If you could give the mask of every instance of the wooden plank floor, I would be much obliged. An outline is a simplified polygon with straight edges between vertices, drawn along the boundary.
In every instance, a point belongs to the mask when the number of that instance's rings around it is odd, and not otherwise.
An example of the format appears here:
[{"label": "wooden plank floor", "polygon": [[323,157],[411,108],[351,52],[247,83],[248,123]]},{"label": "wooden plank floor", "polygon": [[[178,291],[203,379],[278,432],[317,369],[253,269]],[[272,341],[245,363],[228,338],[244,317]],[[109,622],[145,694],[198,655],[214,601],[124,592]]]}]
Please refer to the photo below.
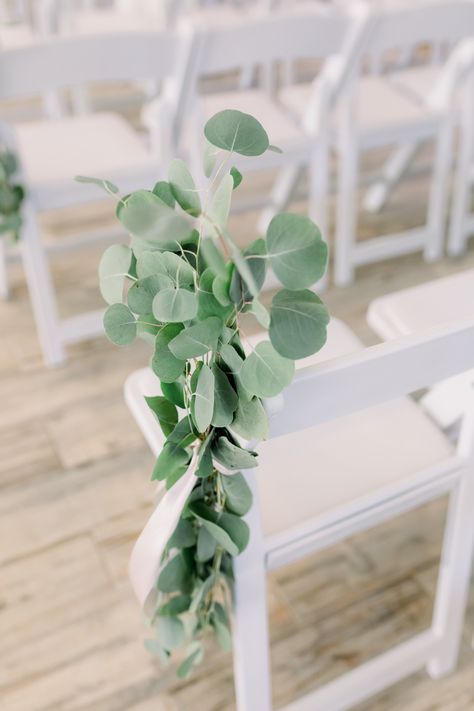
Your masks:
[{"label": "wooden plank floor", "polygon": [[[19,266],[12,268],[12,298],[0,306],[0,366],[1,388],[0,435],[0,708],[5,711],[227,711],[234,708],[231,659],[210,643],[206,662],[192,680],[178,682],[173,667],[163,670],[144,652],[142,618],[126,578],[127,556],[153,505],[153,486],[148,482],[153,460],[122,400],[122,385],[127,374],[146,363],[149,354],[145,343],[119,350],[101,338],[70,347],[68,365],[49,371],[43,368],[23,275]],[[271,630],[275,704],[279,706],[429,624],[445,503],[440,501],[270,576]],[[338,291],[330,289],[325,298],[333,314],[345,319],[369,344],[376,340],[364,321],[367,304],[374,296],[474,265],[474,248],[461,260],[447,260],[427,266],[418,255],[360,269],[355,286]],[[468,641],[474,629],[474,593],[473,589],[459,668],[448,678],[435,682],[421,672],[360,707],[358,711],[472,711],[474,707],[474,653]],[[54,271],[62,312],[99,304],[96,271],[100,250],[58,259]],[[381,218],[363,218],[361,235],[375,233],[381,223],[402,225],[419,216],[424,183],[418,176],[406,180]],[[84,213],[53,216],[44,227],[53,235],[84,222],[107,220],[111,206]],[[233,227],[243,243],[255,232],[255,214],[233,218]]]}]

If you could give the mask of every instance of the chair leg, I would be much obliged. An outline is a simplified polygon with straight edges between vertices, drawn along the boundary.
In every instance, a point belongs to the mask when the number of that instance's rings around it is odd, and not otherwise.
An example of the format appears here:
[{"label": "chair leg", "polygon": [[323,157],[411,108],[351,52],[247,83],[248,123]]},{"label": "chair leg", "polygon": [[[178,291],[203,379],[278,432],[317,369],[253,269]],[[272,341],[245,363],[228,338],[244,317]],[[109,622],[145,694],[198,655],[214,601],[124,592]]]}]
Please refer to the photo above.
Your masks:
[{"label": "chair leg", "polygon": [[60,336],[59,320],[57,307],[51,278],[45,254],[42,245],[37,223],[37,217],[33,208],[29,205],[24,207],[22,235],[20,243],[23,263],[39,339],[46,365],[53,366],[63,363],[65,359],[64,351]]},{"label": "chair leg", "polygon": [[463,624],[469,588],[474,546],[474,516],[472,515],[474,499],[474,477],[466,474],[451,495],[449,505],[434,609],[433,622],[434,631],[439,640],[438,651],[428,664],[427,669],[431,677],[438,678],[450,673],[456,667],[462,636]]},{"label": "chair leg", "polygon": [[471,173],[472,157],[474,153],[474,133],[471,123],[473,116],[469,115],[469,122],[463,121],[457,157],[457,164],[453,190],[453,198],[449,228],[447,252],[451,256],[457,256],[465,252],[466,244],[465,220],[469,209],[469,199],[472,187]]},{"label": "chair leg", "polygon": [[7,237],[4,235],[0,237],[0,300],[7,300],[9,296],[9,285],[7,267],[7,246],[6,241]]},{"label": "chair leg", "polygon": [[254,503],[246,519],[251,531],[250,542],[245,551],[236,558],[234,566],[235,581],[234,588],[234,601],[235,609],[233,625],[233,647],[234,677],[237,711],[272,711],[271,690],[270,653],[268,624],[268,614],[266,600],[266,575],[263,544],[263,538],[255,479],[255,473],[247,471],[246,477],[253,493]]},{"label": "chair leg", "polygon": [[453,128],[450,121],[445,121],[442,125],[436,141],[435,157],[428,206],[427,224],[428,236],[424,252],[424,259],[430,262],[440,259],[443,253],[447,205],[448,181],[452,157],[452,150]]},{"label": "chair leg", "polygon": [[270,196],[270,205],[262,211],[258,223],[258,229],[261,234],[265,233],[271,220],[276,214],[284,209],[290,200],[302,171],[302,166],[296,165],[292,165],[282,169],[278,176]]},{"label": "chair leg", "polygon": [[351,284],[354,278],[354,266],[352,254],[355,242],[357,219],[357,205],[356,194],[357,180],[358,148],[353,138],[345,137],[338,147],[338,184],[336,210],[336,227],[334,261],[334,282],[336,286],[345,286]]},{"label": "chair leg", "polygon": [[397,147],[384,166],[381,179],[378,180],[370,187],[365,196],[363,205],[365,210],[371,213],[377,213],[383,208],[392,190],[399,181],[415,154],[419,146],[418,142],[412,141],[408,141],[401,144]]}]

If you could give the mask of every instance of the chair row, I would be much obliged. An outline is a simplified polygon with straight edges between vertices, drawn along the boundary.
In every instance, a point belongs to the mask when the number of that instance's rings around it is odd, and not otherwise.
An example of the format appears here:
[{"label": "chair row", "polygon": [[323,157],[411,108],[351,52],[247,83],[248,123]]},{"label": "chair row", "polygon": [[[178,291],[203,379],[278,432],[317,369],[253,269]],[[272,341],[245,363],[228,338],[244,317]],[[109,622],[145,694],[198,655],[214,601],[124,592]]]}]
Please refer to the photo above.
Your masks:
[{"label": "chair row", "polygon": [[[270,153],[261,159],[241,158],[244,171],[274,170],[278,178],[259,223],[263,230],[273,214],[287,206],[300,173],[306,169],[309,175],[308,211],[327,237],[330,155],[334,151],[337,157],[336,228],[334,251],[334,281],[338,286],[351,282],[356,266],[422,249],[427,259],[438,259],[444,251],[444,223],[447,210],[447,185],[451,166],[453,128],[458,119],[453,106],[461,82],[468,74],[467,50],[455,50],[441,68],[435,67],[432,89],[423,97],[408,87],[417,71],[406,66],[415,49],[429,37],[432,47],[444,47],[433,56],[446,56],[446,50],[474,33],[474,2],[458,0],[379,12],[358,5],[345,13],[327,9],[276,11],[269,15],[250,11],[237,14],[231,26],[226,19],[206,27],[184,25],[172,32],[141,32],[45,39],[26,47],[4,50],[0,67],[0,101],[106,81],[149,79],[161,86],[161,95],[146,106],[142,119],[148,131],[148,142],[144,144],[122,117],[110,113],[61,116],[45,121],[19,123],[5,128],[3,134],[18,152],[28,193],[21,250],[45,361],[51,365],[64,361],[64,345],[100,332],[100,313],[60,321],[50,275],[46,249],[39,232],[38,216],[45,211],[96,201],[96,195],[90,187],[74,185],[71,177],[77,174],[104,176],[128,191],[151,185],[164,174],[169,157],[177,154],[187,158],[199,176],[202,126],[208,117],[222,108],[234,108],[254,114],[266,126],[272,141],[283,149],[283,154]],[[415,145],[430,138],[435,142],[435,157],[425,225],[413,230],[357,242],[357,195],[360,154],[395,143],[406,158]],[[311,83],[253,86],[243,81],[235,91],[200,92],[201,77],[237,71],[250,77],[256,66],[269,69],[279,62],[287,68],[306,61],[318,62],[318,74]],[[392,51],[403,58],[403,70],[399,60],[388,60],[389,72],[379,73]],[[375,73],[366,73],[367,64],[378,67]]]},{"label": "chair row", "polygon": [[[254,503],[247,520],[251,528],[250,546],[235,560],[235,610],[233,624],[234,674],[238,711],[272,710],[266,572],[288,564],[448,494],[449,503],[431,627],[285,707],[286,711],[320,710],[345,711],[424,667],[434,680],[454,670],[461,642],[474,546],[474,402],[472,390],[460,410],[460,436],[454,444],[408,394],[471,368],[474,356],[474,313],[468,317],[367,349],[347,326],[333,318],[329,326],[327,343],[317,356],[304,360],[293,383],[270,408],[270,437],[259,445],[259,469],[245,474],[254,494]],[[162,434],[143,397],[161,393],[159,381],[149,368],[132,373],[125,386],[126,401],[156,456],[162,448]],[[155,559],[152,547],[140,563],[157,571],[160,561]],[[131,566],[132,585],[138,589],[140,571]]]}]

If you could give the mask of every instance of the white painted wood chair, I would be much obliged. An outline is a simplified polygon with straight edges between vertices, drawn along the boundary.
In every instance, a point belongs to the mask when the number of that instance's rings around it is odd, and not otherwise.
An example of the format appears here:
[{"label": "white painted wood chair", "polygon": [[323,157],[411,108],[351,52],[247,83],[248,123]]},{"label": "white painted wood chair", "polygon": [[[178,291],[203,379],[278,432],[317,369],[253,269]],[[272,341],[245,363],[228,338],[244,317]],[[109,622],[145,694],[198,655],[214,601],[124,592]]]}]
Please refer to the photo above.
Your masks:
[{"label": "white painted wood chair", "polygon": [[[102,311],[60,319],[47,259],[47,251],[41,239],[38,222],[39,215],[49,210],[84,205],[99,200],[100,196],[94,186],[74,183],[74,175],[88,175],[105,178],[117,183],[124,193],[153,185],[162,172],[172,150],[169,126],[169,119],[188,58],[192,39],[191,34],[184,31],[180,34],[141,33],[45,40],[23,49],[3,51],[0,64],[0,100],[39,94],[49,90],[98,82],[152,77],[165,82],[161,113],[154,116],[161,121],[160,127],[154,132],[153,152],[119,114],[105,113],[63,117],[56,120],[29,122],[4,127],[2,134],[19,156],[27,197],[24,207],[24,223],[19,246],[29,288],[40,342],[46,363],[53,366],[64,361],[64,345],[102,333]],[[96,237],[89,234],[77,236],[74,245],[86,244]],[[71,245],[65,240],[62,244],[66,248]],[[7,292],[5,281],[1,291]]]},{"label": "white painted wood chair", "polygon": [[[449,3],[447,13],[441,2],[436,2],[437,7],[431,8],[434,0],[417,0],[413,2],[405,0],[405,4],[415,10],[418,16],[414,18],[415,23],[427,6],[429,13],[439,13],[439,22],[426,28],[427,33],[422,43],[423,52],[425,56],[422,62],[415,56],[421,46],[405,46],[396,71],[388,74],[388,80],[422,104],[426,102],[426,98],[436,91],[442,78],[446,63],[458,42],[474,34],[474,20],[471,0]],[[385,204],[392,190],[398,183],[420,147],[420,142],[411,140],[401,142],[389,158],[383,168],[381,177],[368,190],[364,200],[364,208],[370,212],[378,212]],[[400,8],[401,0],[389,0],[385,5],[387,13]]]},{"label": "white painted wood chair", "polygon": [[[269,15],[258,12],[243,14],[241,20],[230,26],[200,27],[197,31],[198,48],[195,55],[192,75],[188,77],[187,93],[182,104],[192,108],[193,125],[185,125],[181,133],[183,152],[189,152],[195,172],[201,171],[202,141],[202,126],[211,115],[224,108],[234,108],[253,115],[262,122],[269,134],[271,141],[283,150],[282,154],[269,152],[255,159],[235,155],[232,161],[246,172],[288,168],[291,174],[301,164],[310,164],[310,215],[326,234],[328,154],[328,141],[327,118],[334,95],[344,84],[353,53],[357,50],[365,25],[366,13],[357,6],[351,16],[322,10],[317,4],[313,12],[276,12]],[[199,94],[198,82],[201,76],[239,70],[243,72],[256,66],[268,67],[276,62],[291,62],[306,58],[328,60],[338,54],[343,58],[335,65],[327,61],[328,70],[321,73],[312,100],[305,103],[305,112],[295,121],[272,95],[271,89],[253,88],[239,91]],[[272,194],[270,202],[278,202],[278,195]],[[276,185],[276,191],[280,193],[285,186]]]},{"label": "white painted wood chair", "polygon": [[459,51],[459,71],[463,76],[464,81],[460,99],[460,133],[456,159],[456,168],[448,236],[447,250],[450,255],[457,256],[461,254],[466,250],[468,238],[474,233],[474,213],[471,208],[471,200],[474,183],[474,39],[465,42]]},{"label": "white painted wood chair", "polygon": [[[466,410],[459,443],[456,449],[407,394],[441,379],[467,370],[474,360],[474,318],[458,325],[366,349],[343,323],[331,321],[327,346],[315,357],[305,360],[314,364],[299,369],[293,384],[279,397],[266,403],[270,416],[270,439],[259,444],[259,468],[246,474],[254,494],[254,504],[247,518],[252,531],[249,547],[235,561],[234,668],[238,711],[268,711],[272,709],[265,573],[448,493],[450,499],[432,627],[286,707],[286,711],[343,711],[363,701],[406,676],[426,666],[434,679],[450,672],[456,665],[463,623],[474,542],[474,400]],[[150,370],[145,369],[132,374],[125,385],[126,401],[155,454],[159,453],[162,441],[158,427],[142,396],[159,393],[159,384]]]},{"label": "white painted wood chair", "polygon": [[[470,269],[379,297],[370,304],[367,314],[367,321],[375,333],[384,340],[391,340],[412,334],[416,334],[428,329],[452,323],[461,318],[474,318],[474,269]],[[458,424],[466,404],[474,378],[474,369],[462,374],[433,385],[421,399],[420,404],[443,429],[453,428]]]}]

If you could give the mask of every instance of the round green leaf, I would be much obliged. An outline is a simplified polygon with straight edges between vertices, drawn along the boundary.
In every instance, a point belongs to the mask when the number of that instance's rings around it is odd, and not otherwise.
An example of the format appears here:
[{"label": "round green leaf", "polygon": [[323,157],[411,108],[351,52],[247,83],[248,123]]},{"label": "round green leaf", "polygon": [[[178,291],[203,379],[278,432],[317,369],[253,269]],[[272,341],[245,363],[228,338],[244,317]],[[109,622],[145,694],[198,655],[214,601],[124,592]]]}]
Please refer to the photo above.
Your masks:
[{"label": "round green leaf", "polygon": [[197,315],[198,303],[198,299],[196,293],[182,288],[173,288],[160,291],[155,297],[153,301],[153,314],[159,321],[176,323],[191,320]]},{"label": "round green leaf", "polygon": [[199,530],[197,541],[197,550],[196,557],[199,562],[205,562],[213,557],[215,553],[217,545],[217,541],[203,525]]},{"label": "round green leaf", "polygon": [[164,396],[171,402],[179,408],[184,409],[185,407],[183,384],[184,382],[184,378],[180,378],[180,379],[174,382],[168,383],[161,381],[161,389]]},{"label": "round green leaf", "polygon": [[160,379],[164,383],[169,383],[175,381],[182,375],[185,365],[185,361],[177,358],[171,352],[168,347],[171,340],[179,334],[184,327],[182,324],[168,324],[160,330],[155,339],[155,351],[151,363],[153,371]]},{"label": "round green leaf", "polygon": [[163,592],[169,592],[180,591],[187,592],[188,590],[190,580],[189,571],[182,554],[179,553],[173,557],[161,571],[158,578],[157,587]]},{"label": "round green leaf", "polygon": [[215,382],[214,375],[209,367],[204,363],[198,372],[196,385],[192,395],[191,408],[193,419],[199,432],[205,432],[211,423],[214,406],[214,384]]},{"label": "round green leaf", "polygon": [[164,435],[167,436],[173,431],[178,421],[178,416],[176,406],[165,397],[161,396],[155,396],[149,397],[145,396],[146,402],[157,418]]},{"label": "round green leaf", "polygon": [[279,354],[286,358],[299,359],[311,355],[321,349],[326,340],[329,315],[326,307],[316,294],[308,290],[291,291],[284,289],[277,293],[272,301],[269,334],[272,344]]},{"label": "round green leaf", "polygon": [[163,648],[169,651],[178,647],[184,642],[185,636],[185,629],[182,621],[176,617],[168,616],[167,615],[158,617],[157,633],[157,637]]},{"label": "round green leaf", "polygon": [[232,151],[247,156],[257,156],[262,154],[269,148],[269,140],[266,131],[257,119],[250,115],[236,110],[223,110],[212,117],[207,122],[204,129],[204,133],[208,141],[213,145],[228,151]]},{"label": "round green leaf", "polygon": [[174,209],[175,205],[175,199],[172,192],[170,185],[167,181],[158,181],[155,185],[152,192],[171,208]]},{"label": "round green leaf", "polygon": [[238,435],[248,440],[253,439],[265,439],[268,435],[268,418],[264,408],[259,398],[255,397],[248,402],[240,400],[232,422],[229,428]]},{"label": "round green leaf", "polygon": [[221,436],[213,442],[212,448],[212,452],[215,459],[228,469],[233,470],[252,468],[258,465],[255,453],[237,446],[228,440],[227,437]]},{"label": "round green leaf", "polygon": [[[243,257],[247,266],[251,273],[256,286],[257,292],[259,292],[263,286],[265,280],[267,267],[266,250],[265,240],[259,238],[243,251]],[[233,273],[230,288],[230,295],[234,303],[246,302],[252,300],[252,295],[237,268]]]},{"label": "round green leaf", "polygon": [[217,340],[222,330],[222,323],[218,317],[210,317],[202,321],[185,329],[170,342],[169,347],[172,353],[178,358],[184,360],[197,357],[203,355],[216,346]]},{"label": "round green leaf", "polygon": [[142,315],[151,312],[154,298],[160,290],[173,288],[173,282],[168,277],[161,274],[157,274],[139,280],[132,285],[128,291],[127,295],[127,299],[129,307],[134,313]]},{"label": "round green leaf", "polygon": [[201,211],[200,199],[192,176],[187,166],[183,160],[179,159],[175,159],[170,163],[168,175],[169,183],[174,197],[184,211],[193,216],[198,216]]},{"label": "round green leaf", "polygon": [[129,233],[135,237],[158,246],[163,249],[174,249],[182,242],[189,238],[191,227],[184,216],[177,213],[153,193],[145,190],[140,190],[128,196],[119,206],[117,213],[120,220]]},{"label": "round green leaf", "polygon": [[249,530],[247,524],[239,517],[233,514],[215,511],[202,502],[196,501],[189,504],[189,509],[195,517],[199,519],[219,544],[232,555],[236,556],[246,548],[249,538]]},{"label": "round green leaf", "polygon": [[252,504],[252,493],[245,478],[239,471],[230,476],[221,475],[221,479],[224,491],[226,495],[226,500],[225,505],[227,510],[237,515],[242,516],[246,514],[250,509]]},{"label": "round green leaf", "polygon": [[244,362],[241,369],[240,376],[243,385],[247,390],[261,398],[273,397],[280,393],[283,389],[291,383],[294,372],[294,362],[283,357],[277,352],[269,341],[263,341],[258,344],[250,355]]},{"label": "round green leaf", "polygon": [[200,280],[198,296],[198,319],[203,320],[211,316],[216,316],[224,322],[234,309],[234,305],[223,306],[218,302],[213,293],[213,284],[215,275],[212,269],[208,268],[203,272]]},{"label": "round green leaf", "polygon": [[130,248],[124,245],[116,244],[108,247],[102,255],[99,266],[100,291],[105,301],[109,304],[118,303],[122,301],[125,278],[128,273],[132,259],[132,252]]},{"label": "round green leaf", "polygon": [[188,452],[184,449],[173,443],[167,441],[164,445],[157,459],[153,470],[152,479],[160,481],[171,478],[176,481],[186,470],[190,459]]},{"label": "round green leaf", "polygon": [[266,238],[268,257],[274,272],[283,285],[290,289],[299,289],[309,287],[324,275],[327,264],[328,252],[326,243],[322,240],[318,227],[308,218],[302,215],[290,213],[284,213],[276,216],[272,219],[268,228]]},{"label": "round green leaf", "polygon": [[141,279],[151,276],[160,275],[167,277],[177,286],[181,287],[186,286],[191,286],[194,282],[194,270],[192,266],[180,256],[168,251],[164,252],[154,251],[144,251],[139,254],[137,261],[137,276]]},{"label": "round green leaf", "polygon": [[217,427],[225,427],[232,422],[238,403],[238,397],[227,376],[215,363],[212,367],[215,379],[215,391],[214,410],[212,418],[212,424]]},{"label": "round green leaf", "polygon": [[230,173],[233,179],[233,188],[235,189],[239,186],[243,179],[243,177],[241,173],[237,168],[233,167],[232,167],[230,171]]},{"label": "round green leaf", "polygon": [[128,307],[123,304],[117,304],[109,306],[104,315],[104,326],[107,337],[115,344],[123,346],[131,343],[136,336],[137,330],[137,324],[134,316]]}]

